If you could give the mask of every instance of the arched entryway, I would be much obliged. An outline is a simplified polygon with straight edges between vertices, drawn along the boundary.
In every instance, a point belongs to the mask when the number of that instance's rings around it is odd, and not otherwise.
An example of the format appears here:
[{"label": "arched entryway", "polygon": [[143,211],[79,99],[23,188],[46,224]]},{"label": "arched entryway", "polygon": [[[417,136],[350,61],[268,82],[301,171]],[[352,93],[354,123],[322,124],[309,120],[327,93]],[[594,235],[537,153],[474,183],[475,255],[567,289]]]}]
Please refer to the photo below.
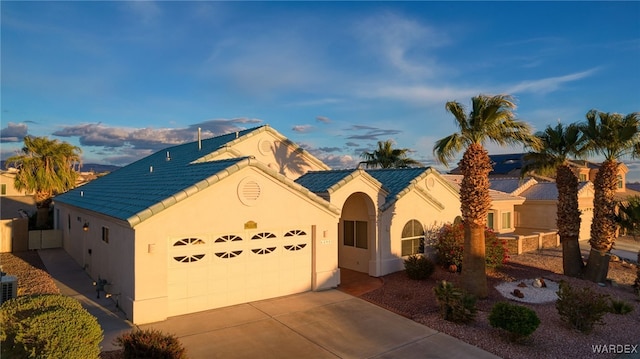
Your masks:
[{"label": "arched entryway", "polygon": [[344,203],[338,229],[339,243],[338,249],[339,253],[339,267],[366,273],[370,273],[370,263],[374,258],[375,249],[376,227],[375,207],[373,202],[369,196],[364,193],[358,192],[350,195]]}]

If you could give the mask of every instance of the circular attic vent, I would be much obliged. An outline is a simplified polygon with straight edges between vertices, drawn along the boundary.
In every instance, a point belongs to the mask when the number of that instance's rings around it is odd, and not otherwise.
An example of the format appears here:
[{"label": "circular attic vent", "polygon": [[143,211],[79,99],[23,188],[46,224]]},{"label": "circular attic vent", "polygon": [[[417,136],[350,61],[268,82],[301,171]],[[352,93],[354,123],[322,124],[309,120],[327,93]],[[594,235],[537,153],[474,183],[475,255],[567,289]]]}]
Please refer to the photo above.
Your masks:
[{"label": "circular attic vent", "polygon": [[258,202],[261,197],[262,190],[258,182],[253,178],[244,178],[239,184],[238,189],[238,196],[241,202],[246,205],[251,206]]},{"label": "circular attic vent", "polygon": [[258,148],[259,152],[264,155],[266,155],[273,152],[273,148],[274,144],[270,141],[266,139],[262,139],[264,140],[259,141]]}]

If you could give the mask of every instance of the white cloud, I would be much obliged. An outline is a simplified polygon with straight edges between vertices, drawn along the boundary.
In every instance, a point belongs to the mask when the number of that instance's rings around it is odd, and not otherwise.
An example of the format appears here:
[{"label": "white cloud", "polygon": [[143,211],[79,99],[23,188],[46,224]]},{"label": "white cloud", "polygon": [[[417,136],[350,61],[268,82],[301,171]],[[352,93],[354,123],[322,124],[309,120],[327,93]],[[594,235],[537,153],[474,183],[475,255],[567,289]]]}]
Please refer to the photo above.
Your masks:
[{"label": "white cloud", "polygon": [[441,74],[444,66],[438,65],[436,59],[430,54],[425,54],[425,49],[439,47],[449,42],[447,35],[417,21],[391,13],[382,13],[365,19],[357,24],[356,31],[361,39],[376,56],[380,56],[395,69],[406,75],[413,77],[430,77]]},{"label": "white cloud", "polygon": [[373,86],[359,92],[358,95],[367,98],[380,98],[385,99],[398,100],[419,105],[434,105],[432,104],[444,105],[444,102],[462,99],[466,99],[476,95],[482,91],[475,89],[470,89],[446,87],[432,87],[424,85],[413,86],[389,85],[387,86]]},{"label": "white cloud", "polygon": [[514,94],[527,92],[544,94],[558,90],[563,84],[579,80],[590,76],[598,70],[595,68],[589,70],[557,77],[552,77],[535,80],[524,81],[512,86],[506,90],[506,93],[510,93]]},{"label": "white cloud", "polygon": [[313,126],[309,125],[295,125],[294,127],[293,125],[292,131],[300,133],[305,133],[309,132],[313,130]]}]

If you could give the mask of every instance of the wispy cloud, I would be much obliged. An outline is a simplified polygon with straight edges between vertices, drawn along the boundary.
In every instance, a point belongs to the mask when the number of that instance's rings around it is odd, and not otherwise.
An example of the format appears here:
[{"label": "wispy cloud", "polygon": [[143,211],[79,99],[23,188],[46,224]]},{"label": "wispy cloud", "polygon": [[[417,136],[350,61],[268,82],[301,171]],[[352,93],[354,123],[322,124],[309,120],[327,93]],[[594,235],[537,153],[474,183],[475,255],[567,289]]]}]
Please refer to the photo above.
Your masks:
[{"label": "wispy cloud", "polygon": [[506,90],[506,93],[510,93],[515,94],[528,92],[533,93],[540,93],[544,94],[558,90],[563,84],[579,80],[590,76],[599,70],[595,68],[584,71],[570,74],[562,76],[545,78],[537,80],[532,80],[524,81],[512,86]]},{"label": "wispy cloud", "polygon": [[297,126],[293,126],[292,131],[300,133],[306,133],[310,132],[314,129],[313,126],[309,125],[295,125]]},{"label": "wispy cloud", "polygon": [[326,124],[328,124],[332,122],[330,118],[323,116],[317,116],[316,119],[316,121]]},{"label": "wispy cloud", "polygon": [[357,140],[372,140],[377,141],[383,138],[387,138],[394,135],[401,133],[402,131],[397,130],[393,129],[385,129],[368,126],[358,125],[354,125],[350,128],[346,129],[348,131],[365,132],[363,133],[355,134],[347,136],[346,139]]},{"label": "wispy cloud", "polygon": [[425,105],[442,104],[447,101],[472,97],[483,91],[479,89],[469,88],[457,88],[444,86],[440,87],[432,87],[424,85],[412,86],[391,85],[369,88],[358,93],[358,95],[367,98],[387,99],[406,102],[418,105]]},{"label": "wispy cloud", "polygon": [[437,64],[436,58],[424,50],[441,46],[449,42],[446,34],[410,18],[393,13],[386,12],[366,18],[357,24],[356,31],[362,41],[369,47],[372,52],[376,53],[397,71],[412,77],[430,77],[440,72],[444,66]]}]

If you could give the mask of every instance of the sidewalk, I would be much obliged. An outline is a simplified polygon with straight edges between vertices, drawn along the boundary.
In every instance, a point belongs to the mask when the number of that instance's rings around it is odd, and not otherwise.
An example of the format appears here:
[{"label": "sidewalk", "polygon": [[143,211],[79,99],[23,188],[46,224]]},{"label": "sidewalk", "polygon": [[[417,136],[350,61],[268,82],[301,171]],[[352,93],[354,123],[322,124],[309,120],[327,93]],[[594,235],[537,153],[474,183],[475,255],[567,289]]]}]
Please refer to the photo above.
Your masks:
[{"label": "sidewalk", "polygon": [[117,307],[113,300],[104,297],[104,292],[100,293],[100,298],[96,298],[96,290],[90,277],[61,247],[54,249],[37,250],[39,255],[48,272],[53,278],[60,291],[63,295],[72,297],[80,301],[84,308],[98,319],[98,321],[104,332],[104,338],[101,344],[102,351],[110,351],[120,349],[119,347],[115,346],[112,342],[119,334],[130,330],[133,325],[125,318],[124,314]]}]

